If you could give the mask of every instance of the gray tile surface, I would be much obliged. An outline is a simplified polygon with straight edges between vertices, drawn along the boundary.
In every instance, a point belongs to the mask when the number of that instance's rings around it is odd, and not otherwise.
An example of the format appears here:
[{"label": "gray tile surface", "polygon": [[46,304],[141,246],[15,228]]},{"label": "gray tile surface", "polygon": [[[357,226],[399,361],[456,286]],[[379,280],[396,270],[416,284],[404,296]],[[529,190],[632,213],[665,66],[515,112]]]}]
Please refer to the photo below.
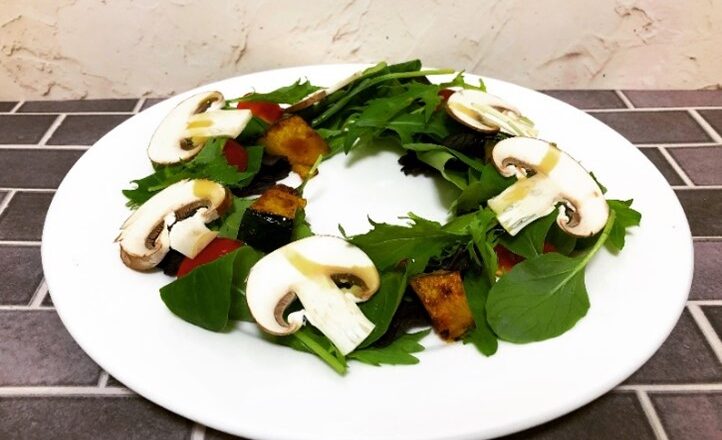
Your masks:
[{"label": "gray tile surface", "polygon": [[627,384],[693,383],[714,382],[722,382],[722,367],[715,356],[690,314],[686,309],[669,337],[651,359],[627,380]]},{"label": "gray tile surface", "polygon": [[0,267],[2,271],[2,282],[0,282],[0,305],[23,305],[28,304],[34,293],[42,280],[42,269],[40,257],[40,247],[30,247],[0,246]]},{"label": "gray tile surface", "polygon": [[163,101],[168,98],[147,98],[144,103],[141,107],[141,111],[146,109],[158,103]]},{"label": "gray tile surface", "polygon": [[625,104],[617,95],[614,91],[610,90],[544,90],[542,92],[580,109],[599,109],[626,108]]},{"label": "gray tile surface", "polygon": [[5,101],[0,101],[0,112],[8,112],[12,110],[17,104],[17,102]]},{"label": "gray tile surface", "polygon": [[715,240],[711,241],[695,241],[694,246],[694,275],[690,297],[692,299],[722,299],[722,240]]},{"label": "gray tile surface", "polygon": [[32,311],[0,310],[0,386],[43,385],[96,385],[100,369],[80,348],[68,333],[54,310],[36,310]]},{"label": "gray tile surface", "polygon": [[722,235],[722,198],[722,189],[702,189],[688,190],[677,190],[676,193],[684,209],[689,221],[691,230],[694,236],[718,236]]},{"label": "gray tile surface", "polygon": [[27,101],[21,105],[17,112],[39,112],[62,113],[85,112],[131,112],[134,108],[138,101],[137,99],[92,99],[88,100],[43,101]]},{"label": "gray tile surface", "polygon": [[112,129],[130,117],[130,115],[68,115],[46,143],[49,145],[91,145]]},{"label": "gray tile surface", "polygon": [[665,111],[661,112],[641,111],[625,112],[607,112],[603,113],[591,112],[592,115],[620,133],[631,142],[639,144],[708,142],[711,140],[704,131],[688,113],[683,111]]},{"label": "gray tile surface", "polygon": [[677,172],[672,167],[669,162],[657,148],[641,148],[640,150],[657,168],[666,179],[670,185],[683,185],[684,183]]},{"label": "gray tile surface", "polygon": [[715,106],[722,106],[722,90],[625,90],[623,92],[633,104],[636,107],[692,107]]},{"label": "gray tile surface", "polygon": [[704,313],[708,319],[718,336],[722,339],[722,306],[704,306],[703,309]]},{"label": "gray tile surface", "polygon": [[704,394],[652,394],[650,397],[670,440],[718,440],[722,438],[722,392]]},{"label": "gray tile surface", "polygon": [[722,110],[700,110],[699,113],[715,130],[718,134],[722,135]]},{"label": "gray tile surface", "polygon": [[0,216],[0,240],[10,240],[35,241],[40,240],[45,217],[47,210],[53,195],[52,193],[18,192],[13,196],[6,209]]},{"label": "gray tile surface", "polygon": [[514,435],[502,437],[507,440],[597,440],[620,439],[651,440],[655,438],[642,409],[634,394],[628,393],[614,393],[608,394],[586,406],[570,414],[548,423]]},{"label": "gray tile surface", "polygon": [[696,185],[722,185],[722,145],[715,147],[685,148],[670,148],[669,153],[682,168],[685,172]]},{"label": "gray tile surface", "polygon": [[37,188],[52,189],[56,188],[73,165],[84,152],[83,150],[74,150],[0,149],[0,187],[29,188]]},{"label": "gray tile surface", "polygon": [[18,440],[100,440],[189,440],[192,423],[139,397],[114,397],[110,398],[90,397],[15,397],[13,398],[0,398],[0,414],[4,414],[0,427],[0,438]]},{"label": "gray tile surface", "polygon": [[0,115],[0,144],[37,144],[42,138],[53,122],[59,116],[55,115],[23,115],[9,114],[7,115]]},{"label": "gray tile surface", "polygon": [[205,440],[242,440],[245,438],[232,435],[222,432],[213,429],[207,428],[205,435]]}]

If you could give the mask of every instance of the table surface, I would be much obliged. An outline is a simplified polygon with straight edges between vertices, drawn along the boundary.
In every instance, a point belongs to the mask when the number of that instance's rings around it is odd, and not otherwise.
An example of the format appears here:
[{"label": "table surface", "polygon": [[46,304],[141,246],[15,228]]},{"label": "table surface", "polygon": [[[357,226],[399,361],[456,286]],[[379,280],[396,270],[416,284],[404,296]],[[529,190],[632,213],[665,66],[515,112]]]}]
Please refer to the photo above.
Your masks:
[{"label": "table surface", "polygon": [[[204,439],[233,438],[168,412],[138,396],[101,370],[73,341],[58,318],[43,277],[39,247],[44,216],[54,192],[66,172],[88,147],[112,128],[159,99],[118,99],[106,100],[0,102],[0,267],[3,273],[0,279],[0,438]],[[613,391],[565,417],[510,437],[517,439],[722,439],[722,200],[722,90],[700,91],[665,91],[557,90],[545,92],[586,111],[629,138],[658,168],[676,192],[688,216],[694,240],[695,275],[688,303],[674,331],[653,358]]]}]

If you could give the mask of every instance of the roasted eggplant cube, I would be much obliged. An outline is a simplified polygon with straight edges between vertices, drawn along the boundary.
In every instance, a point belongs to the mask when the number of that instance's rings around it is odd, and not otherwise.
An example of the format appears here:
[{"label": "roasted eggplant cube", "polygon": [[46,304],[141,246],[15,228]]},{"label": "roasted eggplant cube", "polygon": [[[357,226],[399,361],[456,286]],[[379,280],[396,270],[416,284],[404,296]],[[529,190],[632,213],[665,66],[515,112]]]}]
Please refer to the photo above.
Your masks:
[{"label": "roasted eggplant cube", "polygon": [[261,142],[269,154],[286,157],[291,164],[292,170],[303,177],[307,177],[318,157],[329,152],[328,146],[323,138],[299,116],[292,116],[280,120],[269,127]]},{"label": "roasted eggplant cube", "polygon": [[465,294],[462,278],[459,272],[439,271],[414,277],[410,281],[411,286],[431,318],[433,328],[441,338],[449,341],[459,339],[475,325]]},{"label": "roasted eggplant cube", "polygon": [[275,185],[264,192],[245,212],[241,222],[238,238],[254,248],[266,252],[270,252],[290,242],[297,210],[304,207],[306,202],[294,189],[284,185]]}]

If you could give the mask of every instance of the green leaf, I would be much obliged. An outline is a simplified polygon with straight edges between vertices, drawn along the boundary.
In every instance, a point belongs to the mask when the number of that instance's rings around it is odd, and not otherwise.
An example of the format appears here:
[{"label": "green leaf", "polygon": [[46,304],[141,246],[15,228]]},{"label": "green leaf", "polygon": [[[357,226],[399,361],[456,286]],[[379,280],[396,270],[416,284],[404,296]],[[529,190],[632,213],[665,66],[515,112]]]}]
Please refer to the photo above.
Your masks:
[{"label": "green leaf", "polygon": [[587,253],[575,258],[567,257],[557,253],[547,253],[519,263],[508,273],[500,278],[490,290],[487,305],[487,321],[499,338],[516,343],[525,343],[543,340],[559,336],[574,326],[586,313],[589,307],[589,302],[584,279],[584,269],[589,261],[605,243],[616,218],[612,212],[604,229],[593,246]]},{"label": "green leaf", "polygon": [[181,319],[212,331],[221,331],[226,327],[231,303],[231,289],[235,259],[238,254],[238,249],[206,264],[199,266],[184,276],[179,278],[160,289],[161,298],[168,308]]},{"label": "green leaf", "polygon": [[306,215],[304,209],[299,209],[296,214],[292,231],[291,241],[295,241],[315,235],[314,234],[311,229],[310,225],[306,220]]},{"label": "green leaf", "polygon": [[307,80],[303,81],[299,79],[291,85],[279,88],[273,91],[266,93],[259,93],[255,92],[228,101],[228,104],[241,102],[256,101],[261,101],[277,103],[294,104],[320,88],[313,85]]},{"label": "green leaf", "polygon": [[500,242],[504,247],[515,254],[528,259],[538,256],[542,254],[545,240],[551,226],[556,220],[558,213],[555,211],[542,218],[536,220],[524,228],[515,236],[511,236],[507,234],[501,237]]},{"label": "green leaf", "polygon": [[262,252],[256,250],[249,246],[243,246],[236,251],[237,255],[234,261],[233,275],[231,293],[231,301],[228,315],[230,320],[236,320],[253,322],[254,320],[248,306],[245,295],[246,293],[246,282],[251,269],[264,255]]},{"label": "green leaf", "polygon": [[476,210],[489,199],[499,194],[517,180],[513,177],[503,177],[491,163],[484,165],[478,178],[470,178],[468,186],[462,190],[461,194],[453,204],[454,210],[458,213],[462,213]]},{"label": "green leaf", "polygon": [[254,202],[250,199],[245,199],[237,197],[233,197],[233,199],[230,211],[226,216],[220,226],[218,232],[218,236],[233,239],[237,239],[240,225],[243,215],[248,207]]},{"label": "green leaf", "polygon": [[460,87],[466,89],[472,89],[481,91],[486,92],[486,87],[482,79],[479,77],[479,85],[477,86],[470,84],[466,82],[464,76],[464,72],[460,72],[449,82],[439,85],[443,88]]},{"label": "green leaf", "polygon": [[481,274],[473,271],[468,271],[463,278],[464,288],[466,296],[475,324],[475,328],[464,338],[464,342],[472,343],[480,352],[486,356],[490,356],[496,353],[498,346],[498,341],[496,336],[487,322],[486,317],[486,305],[490,284]]},{"label": "green leaf", "polygon": [[268,337],[272,342],[288,346],[296,350],[313,354],[317,356],[335,371],[341,375],[345,374],[347,367],[346,360],[338,351],[332,343],[319,331],[313,327],[306,325],[291,335],[282,337]]},{"label": "green leaf", "polygon": [[493,285],[496,281],[496,274],[498,267],[498,259],[494,248],[496,244],[492,228],[497,225],[496,215],[489,207],[479,211],[475,214],[474,219],[469,225],[469,230],[471,234],[474,246],[480,257],[490,284]]},{"label": "green leaf", "polygon": [[624,201],[618,200],[608,200],[609,209],[614,212],[616,216],[616,221],[609,235],[609,239],[606,244],[608,249],[613,252],[618,252],[622,250],[625,244],[625,240],[626,230],[631,227],[638,226],[641,221],[641,213],[631,208],[632,199]]},{"label": "green leaf", "polygon": [[387,332],[393,318],[400,304],[407,286],[407,273],[398,271],[388,271],[381,274],[381,282],[379,290],[367,301],[359,305],[362,312],[369,320],[375,324],[375,328],[363,342],[359,348],[367,347],[376,341]]},{"label": "green leaf", "polygon": [[350,358],[370,365],[379,366],[383,364],[390,365],[408,365],[417,364],[420,360],[411,354],[424,351],[424,346],[419,343],[422,338],[429,334],[430,329],[408,334],[400,337],[387,346],[379,348],[367,348],[355,351],[347,355]]},{"label": "green leaf", "polygon": [[553,246],[557,252],[563,255],[570,255],[574,250],[577,242],[577,238],[565,232],[555,223],[553,223],[549,231],[546,240]]}]

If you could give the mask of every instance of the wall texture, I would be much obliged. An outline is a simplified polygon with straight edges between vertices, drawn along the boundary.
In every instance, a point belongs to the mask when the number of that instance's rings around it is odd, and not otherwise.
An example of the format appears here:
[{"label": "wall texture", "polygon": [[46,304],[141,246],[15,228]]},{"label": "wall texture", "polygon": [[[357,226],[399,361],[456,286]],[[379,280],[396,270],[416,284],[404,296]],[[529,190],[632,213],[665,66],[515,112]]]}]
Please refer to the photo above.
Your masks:
[{"label": "wall texture", "polygon": [[538,88],[720,88],[722,83],[722,0],[688,0],[684,1],[628,0],[574,1],[562,0],[387,1],[339,0],[307,1],[169,0],[0,0],[0,99],[107,97],[168,95],[214,80],[269,68],[316,63],[396,61],[419,56],[428,65],[460,68]]}]

